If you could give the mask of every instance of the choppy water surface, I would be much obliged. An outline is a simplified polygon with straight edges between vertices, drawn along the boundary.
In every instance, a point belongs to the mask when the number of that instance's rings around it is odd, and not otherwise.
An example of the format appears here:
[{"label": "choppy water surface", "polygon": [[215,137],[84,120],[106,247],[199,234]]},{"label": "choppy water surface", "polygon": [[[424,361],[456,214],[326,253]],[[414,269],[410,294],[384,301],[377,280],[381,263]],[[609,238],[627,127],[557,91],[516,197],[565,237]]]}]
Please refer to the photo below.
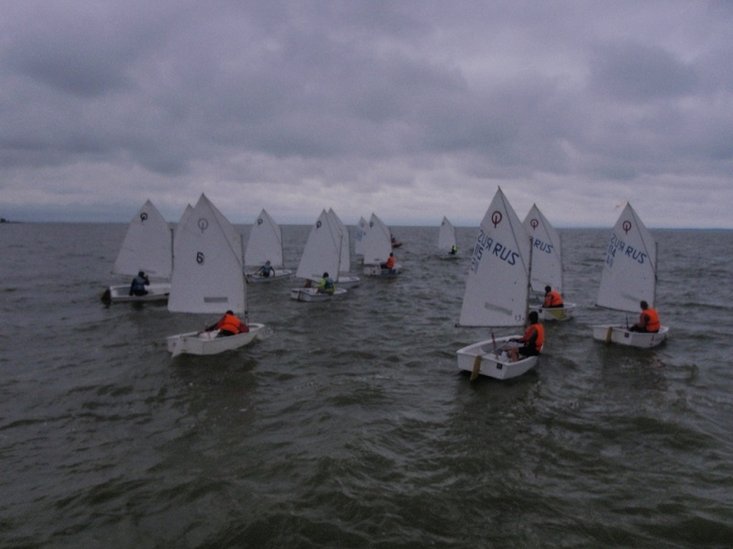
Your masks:
[{"label": "choppy water surface", "polygon": [[[566,298],[579,304],[577,318],[562,325],[547,325],[547,347],[537,370],[509,383],[486,379],[473,383],[456,369],[454,350],[487,334],[485,330],[456,327],[474,229],[458,229],[463,259],[448,262],[432,255],[438,228],[392,228],[404,245],[397,253],[405,274],[394,281],[366,279],[343,300],[325,304],[299,303],[288,299],[289,282],[249,286],[250,319],[270,326],[271,337],[241,351],[214,357],[169,357],[165,336],[201,327],[213,318],[170,314],[164,306],[103,306],[98,295],[115,280],[109,272],[127,227],[108,224],[7,224],[0,226],[1,283],[0,316],[0,546],[117,547],[411,547],[572,546],[723,547],[733,545],[733,374],[731,370],[733,231],[653,231],[659,242],[658,306],[672,339],[654,352],[609,347],[591,340],[589,324],[622,318],[624,314],[593,308],[608,230],[563,230]],[[295,268],[309,228],[284,225],[286,264]]]}]

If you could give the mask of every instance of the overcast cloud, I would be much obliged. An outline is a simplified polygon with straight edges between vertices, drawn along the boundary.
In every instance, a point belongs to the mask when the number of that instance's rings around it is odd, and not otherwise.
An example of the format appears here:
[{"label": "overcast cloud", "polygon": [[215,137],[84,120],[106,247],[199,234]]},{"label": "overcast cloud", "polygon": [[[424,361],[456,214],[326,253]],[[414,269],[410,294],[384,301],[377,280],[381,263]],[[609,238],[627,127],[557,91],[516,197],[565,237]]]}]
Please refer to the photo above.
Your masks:
[{"label": "overcast cloud", "polygon": [[388,224],[438,225],[444,214],[457,225],[477,226],[499,185],[522,219],[534,202],[555,226],[611,226],[628,199],[649,227],[733,227],[733,4],[701,1],[559,2],[300,1],[72,1],[0,1],[0,216],[20,220],[128,221],[147,198],[172,222],[204,192],[235,223],[250,223],[264,206],[278,223],[312,223],[322,209],[332,207],[348,225],[375,212]]}]

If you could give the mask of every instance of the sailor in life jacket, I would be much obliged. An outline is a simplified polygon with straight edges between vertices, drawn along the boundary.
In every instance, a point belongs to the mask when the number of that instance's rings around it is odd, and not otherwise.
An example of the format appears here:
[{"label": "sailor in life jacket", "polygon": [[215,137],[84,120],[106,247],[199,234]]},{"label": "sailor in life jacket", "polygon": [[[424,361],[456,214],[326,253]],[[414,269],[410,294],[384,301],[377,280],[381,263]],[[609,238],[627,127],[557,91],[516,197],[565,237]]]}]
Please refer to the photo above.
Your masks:
[{"label": "sailor in life jacket", "polygon": [[318,293],[334,294],[335,290],[335,284],[333,280],[330,276],[328,272],[324,272],[317,289]]},{"label": "sailor in life jacket", "polygon": [[236,334],[249,332],[249,327],[238,318],[231,310],[227,310],[225,314],[214,324],[206,328],[205,331],[220,330],[216,337],[222,337],[236,335]]},{"label": "sailor in life jacket", "polygon": [[380,267],[383,268],[390,270],[390,271],[394,269],[396,263],[396,259],[393,252],[390,252],[389,256],[386,262],[380,264]]},{"label": "sailor in life jacket", "polygon": [[641,311],[639,321],[628,330],[632,331],[639,332],[657,333],[661,326],[658,313],[655,309],[649,307],[647,301],[641,300],[640,305]]},{"label": "sailor in life jacket", "polygon": [[263,266],[258,270],[257,274],[265,278],[275,274],[275,271],[271,264],[271,260],[267,260]]},{"label": "sailor in life jacket", "polygon": [[149,278],[147,276],[143,271],[139,271],[137,275],[133,279],[130,286],[129,293],[130,296],[143,296],[149,294],[145,286],[150,284]]},{"label": "sailor in life jacket", "polygon": [[539,355],[542,349],[544,342],[544,329],[543,325],[539,323],[539,317],[536,311],[529,312],[529,324],[522,338],[512,340],[524,344],[519,347],[515,347],[511,349],[511,360],[516,362],[519,358],[519,354],[525,357]]},{"label": "sailor in life jacket", "polygon": [[553,290],[549,285],[545,287],[545,295],[543,305],[544,308],[550,308],[563,307],[564,305],[563,299],[560,293],[556,290]]}]

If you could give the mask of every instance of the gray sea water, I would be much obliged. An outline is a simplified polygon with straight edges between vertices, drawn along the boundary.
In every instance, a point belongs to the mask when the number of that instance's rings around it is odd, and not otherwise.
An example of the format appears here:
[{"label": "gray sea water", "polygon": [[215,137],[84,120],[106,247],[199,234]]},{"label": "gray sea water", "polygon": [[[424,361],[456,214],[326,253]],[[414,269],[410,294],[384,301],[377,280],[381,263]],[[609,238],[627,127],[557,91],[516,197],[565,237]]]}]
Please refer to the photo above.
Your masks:
[{"label": "gray sea water", "polygon": [[[214,318],[169,313],[164,305],[103,305],[98,297],[106,286],[118,280],[109,273],[127,226],[114,224],[2,224],[0,234],[0,547],[389,547],[733,547],[733,373],[731,369],[733,231],[655,230],[659,245],[658,310],[671,331],[669,342],[651,352],[607,346],[590,338],[591,323],[623,320],[623,314],[593,307],[609,230],[563,230],[566,298],[580,307],[573,322],[546,326],[547,346],[537,369],[508,383],[482,378],[473,383],[456,368],[455,349],[488,335],[486,330],[456,327],[475,228],[458,229],[461,261],[444,261],[434,255],[437,227],[392,227],[404,246],[396,251],[405,273],[396,280],[366,279],[340,302],[302,304],[288,299],[292,281],[248,287],[250,321],[267,323],[272,335],[240,351],[213,357],[169,357],[165,336],[202,327]],[[309,227],[283,226],[286,263],[295,269]]]}]

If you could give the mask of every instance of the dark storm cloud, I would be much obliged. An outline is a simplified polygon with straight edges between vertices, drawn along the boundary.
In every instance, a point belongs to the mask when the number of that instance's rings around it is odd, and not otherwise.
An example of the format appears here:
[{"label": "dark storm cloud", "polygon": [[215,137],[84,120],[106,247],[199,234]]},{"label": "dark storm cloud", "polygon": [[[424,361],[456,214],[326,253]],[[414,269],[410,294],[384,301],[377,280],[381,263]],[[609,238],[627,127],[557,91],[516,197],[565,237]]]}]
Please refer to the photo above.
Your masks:
[{"label": "dark storm cloud", "polygon": [[661,48],[631,42],[622,44],[608,44],[598,47],[591,59],[591,85],[599,94],[608,93],[612,98],[633,103],[683,97],[695,91],[698,81],[694,67],[683,62],[671,53]]},{"label": "dark storm cloud", "polygon": [[[725,4],[674,2],[574,3],[486,2],[72,2],[29,2],[3,2],[0,30],[0,185],[10,207],[39,212],[37,200],[53,203],[61,185],[75,199],[97,208],[148,194],[176,213],[203,190],[225,189],[227,200],[254,202],[291,213],[293,201],[318,212],[331,199],[357,217],[357,208],[389,207],[392,213],[423,211],[439,220],[449,191],[456,212],[472,219],[483,214],[474,197],[478,189],[514,191],[523,208],[544,195],[572,224],[586,214],[559,205],[577,200],[600,206],[636,196],[637,189],[662,189],[703,180],[719,189],[729,183],[733,157],[733,77],[727,67],[733,49],[729,29],[733,13]],[[130,216],[143,199],[130,202]],[[652,201],[650,192],[641,192],[639,199]]]}]

